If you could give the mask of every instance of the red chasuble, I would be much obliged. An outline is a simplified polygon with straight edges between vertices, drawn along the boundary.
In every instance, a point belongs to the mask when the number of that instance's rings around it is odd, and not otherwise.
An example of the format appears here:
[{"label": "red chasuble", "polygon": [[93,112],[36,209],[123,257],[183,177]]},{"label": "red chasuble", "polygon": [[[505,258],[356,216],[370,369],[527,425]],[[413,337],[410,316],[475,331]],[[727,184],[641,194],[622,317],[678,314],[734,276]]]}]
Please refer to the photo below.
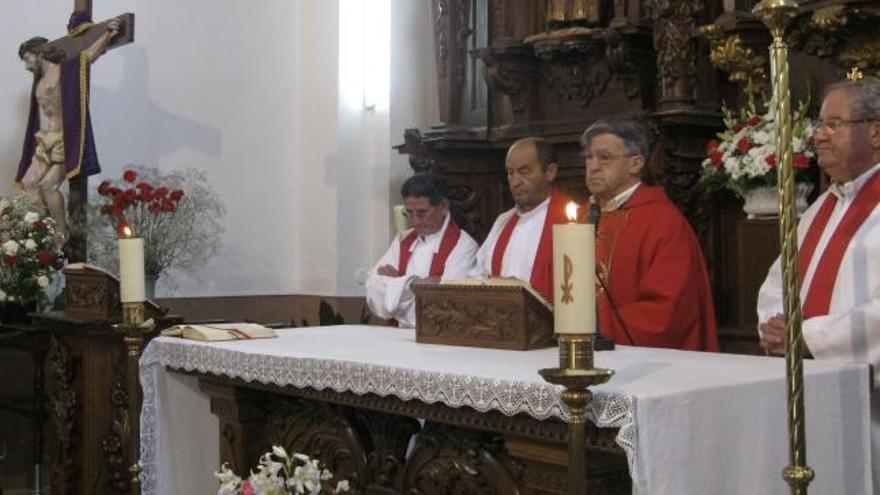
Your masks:
[{"label": "red chasuble", "polygon": [[696,236],[687,221],[661,188],[642,184],[619,209],[602,213],[599,221],[596,250],[597,270],[610,294],[597,286],[597,301],[600,331],[620,344],[627,345],[713,351],[719,350],[713,304],[706,267]]},{"label": "red chasuble", "polygon": [[[450,218],[440,243],[438,251],[434,254],[429,272],[429,276],[442,276],[445,269],[446,261],[457,244],[461,235],[461,229],[454,220]],[[400,250],[398,272],[401,275],[405,275],[411,254],[411,247],[418,237],[417,233],[414,230],[400,242]]]},{"label": "red chasuble", "polygon": [[[565,207],[571,200],[560,190],[555,187],[551,189],[550,198],[541,236],[532,269],[530,280],[532,287],[544,296],[549,302],[553,303],[553,265],[552,226],[556,224],[562,224],[568,221],[565,211]],[[500,277],[503,258],[513,231],[519,219],[519,215],[514,213],[508,220],[497,241],[493,251],[492,264],[492,277]]]},{"label": "red chasuble", "polygon": [[[875,173],[863,186],[837,226],[821,256],[813,276],[802,307],[804,319],[827,315],[829,311],[834,286],[843,257],[853,237],[880,201],[880,173]],[[805,235],[798,257],[798,274],[801,284],[815,252],[819,240],[830,218],[837,200],[836,195],[828,194]]]}]

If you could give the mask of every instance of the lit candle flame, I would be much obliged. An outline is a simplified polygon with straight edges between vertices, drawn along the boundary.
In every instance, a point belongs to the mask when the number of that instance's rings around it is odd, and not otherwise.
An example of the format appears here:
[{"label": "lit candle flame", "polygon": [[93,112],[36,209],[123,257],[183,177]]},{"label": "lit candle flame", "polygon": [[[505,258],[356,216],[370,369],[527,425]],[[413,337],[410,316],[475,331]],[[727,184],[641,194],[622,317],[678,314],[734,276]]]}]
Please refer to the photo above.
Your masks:
[{"label": "lit candle flame", "polygon": [[130,227],[126,225],[126,226],[123,227],[122,232],[125,238],[130,238],[132,237],[132,231]]},{"label": "lit candle flame", "polygon": [[575,222],[577,218],[577,211],[578,207],[576,203],[570,201],[566,206],[565,211],[569,222]]}]

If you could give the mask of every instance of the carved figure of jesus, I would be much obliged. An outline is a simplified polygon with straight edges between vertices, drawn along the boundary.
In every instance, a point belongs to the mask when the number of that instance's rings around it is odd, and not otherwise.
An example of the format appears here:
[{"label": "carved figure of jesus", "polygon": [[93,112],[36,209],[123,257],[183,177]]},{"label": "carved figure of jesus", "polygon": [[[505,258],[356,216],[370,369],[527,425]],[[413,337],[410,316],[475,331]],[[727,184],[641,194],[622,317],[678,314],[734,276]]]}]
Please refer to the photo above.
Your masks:
[{"label": "carved figure of jesus", "polygon": [[[32,96],[43,119],[37,114],[33,104],[22,158],[16,178],[23,190],[39,198],[45,206],[56,223],[56,230],[63,240],[67,237],[64,197],[59,189],[66,177],[72,177],[82,172],[88,175],[99,172],[88,114],[88,66],[100,56],[119,31],[119,21],[111,20],[107,25],[107,30],[82,52],[67,58],[65,51],[50,43],[46,38],[34,37],[21,44],[19,54],[27,70],[35,75]],[[66,117],[81,117],[72,120]],[[72,115],[64,116],[69,111]]]}]

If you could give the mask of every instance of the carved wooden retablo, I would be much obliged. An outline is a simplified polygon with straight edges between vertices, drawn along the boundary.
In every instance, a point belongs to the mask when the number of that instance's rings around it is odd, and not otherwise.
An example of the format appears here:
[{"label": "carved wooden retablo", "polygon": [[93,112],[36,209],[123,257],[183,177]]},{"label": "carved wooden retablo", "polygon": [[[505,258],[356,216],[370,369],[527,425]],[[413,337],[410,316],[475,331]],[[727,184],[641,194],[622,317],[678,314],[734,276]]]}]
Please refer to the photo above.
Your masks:
[{"label": "carved wooden retablo", "polygon": [[522,286],[456,285],[426,281],[413,283],[412,288],[416,296],[416,314],[417,320],[416,341],[420,343],[442,344],[518,350],[528,350],[554,346],[553,315],[550,309]]}]

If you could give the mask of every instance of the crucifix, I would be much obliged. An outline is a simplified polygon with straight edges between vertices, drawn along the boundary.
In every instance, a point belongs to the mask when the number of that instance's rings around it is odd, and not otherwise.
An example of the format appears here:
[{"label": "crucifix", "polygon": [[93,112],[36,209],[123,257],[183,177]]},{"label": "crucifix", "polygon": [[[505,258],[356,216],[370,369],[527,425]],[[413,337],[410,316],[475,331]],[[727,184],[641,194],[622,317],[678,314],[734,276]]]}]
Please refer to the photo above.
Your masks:
[{"label": "crucifix", "polygon": [[[31,109],[19,171],[16,177],[25,190],[38,193],[56,221],[59,231],[67,237],[66,251],[70,262],[85,261],[87,252],[86,239],[87,176],[99,171],[89,112],[89,65],[105,51],[130,43],[134,40],[134,15],[129,13],[98,23],[91,23],[92,0],[75,0],[67,36],[45,43],[46,48],[31,46],[21,56],[29,70],[35,73],[35,82],[31,100]],[[63,198],[57,190],[66,176],[69,180],[69,198],[65,216]],[[72,228],[68,229],[66,216]],[[46,119],[41,122],[40,112]]]},{"label": "crucifix", "polygon": [[[53,41],[35,37],[22,43],[19,52],[26,69],[34,73],[31,102],[21,161],[16,178],[27,192],[40,195],[44,203],[49,206],[48,196],[55,194],[52,205],[57,207],[52,216],[64,217],[64,199],[57,190],[65,179],[69,179],[70,195],[67,207],[72,226],[66,250],[70,261],[86,261],[86,225],[87,175],[98,172],[97,159],[89,116],[89,65],[104,51],[132,42],[134,38],[134,14],[127,14],[95,24],[91,24],[92,0],[75,0],[67,36]],[[77,458],[95,460],[90,462],[79,462],[77,471],[71,468],[69,453],[60,454],[52,476],[52,493],[91,493],[101,487],[101,493],[138,494],[137,474],[128,472],[131,463],[121,467],[126,471],[119,475],[96,462],[106,456],[95,433],[78,435]],[[35,446],[34,495],[44,494],[41,470],[42,441]],[[126,428],[131,425],[130,438],[138,433],[137,422],[129,419]],[[139,405],[136,411],[129,407],[129,418],[136,418],[140,410]],[[138,456],[123,450],[122,454],[136,460]],[[73,168],[68,166],[67,158],[74,162]],[[86,163],[95,165],[90,173]]]}]

